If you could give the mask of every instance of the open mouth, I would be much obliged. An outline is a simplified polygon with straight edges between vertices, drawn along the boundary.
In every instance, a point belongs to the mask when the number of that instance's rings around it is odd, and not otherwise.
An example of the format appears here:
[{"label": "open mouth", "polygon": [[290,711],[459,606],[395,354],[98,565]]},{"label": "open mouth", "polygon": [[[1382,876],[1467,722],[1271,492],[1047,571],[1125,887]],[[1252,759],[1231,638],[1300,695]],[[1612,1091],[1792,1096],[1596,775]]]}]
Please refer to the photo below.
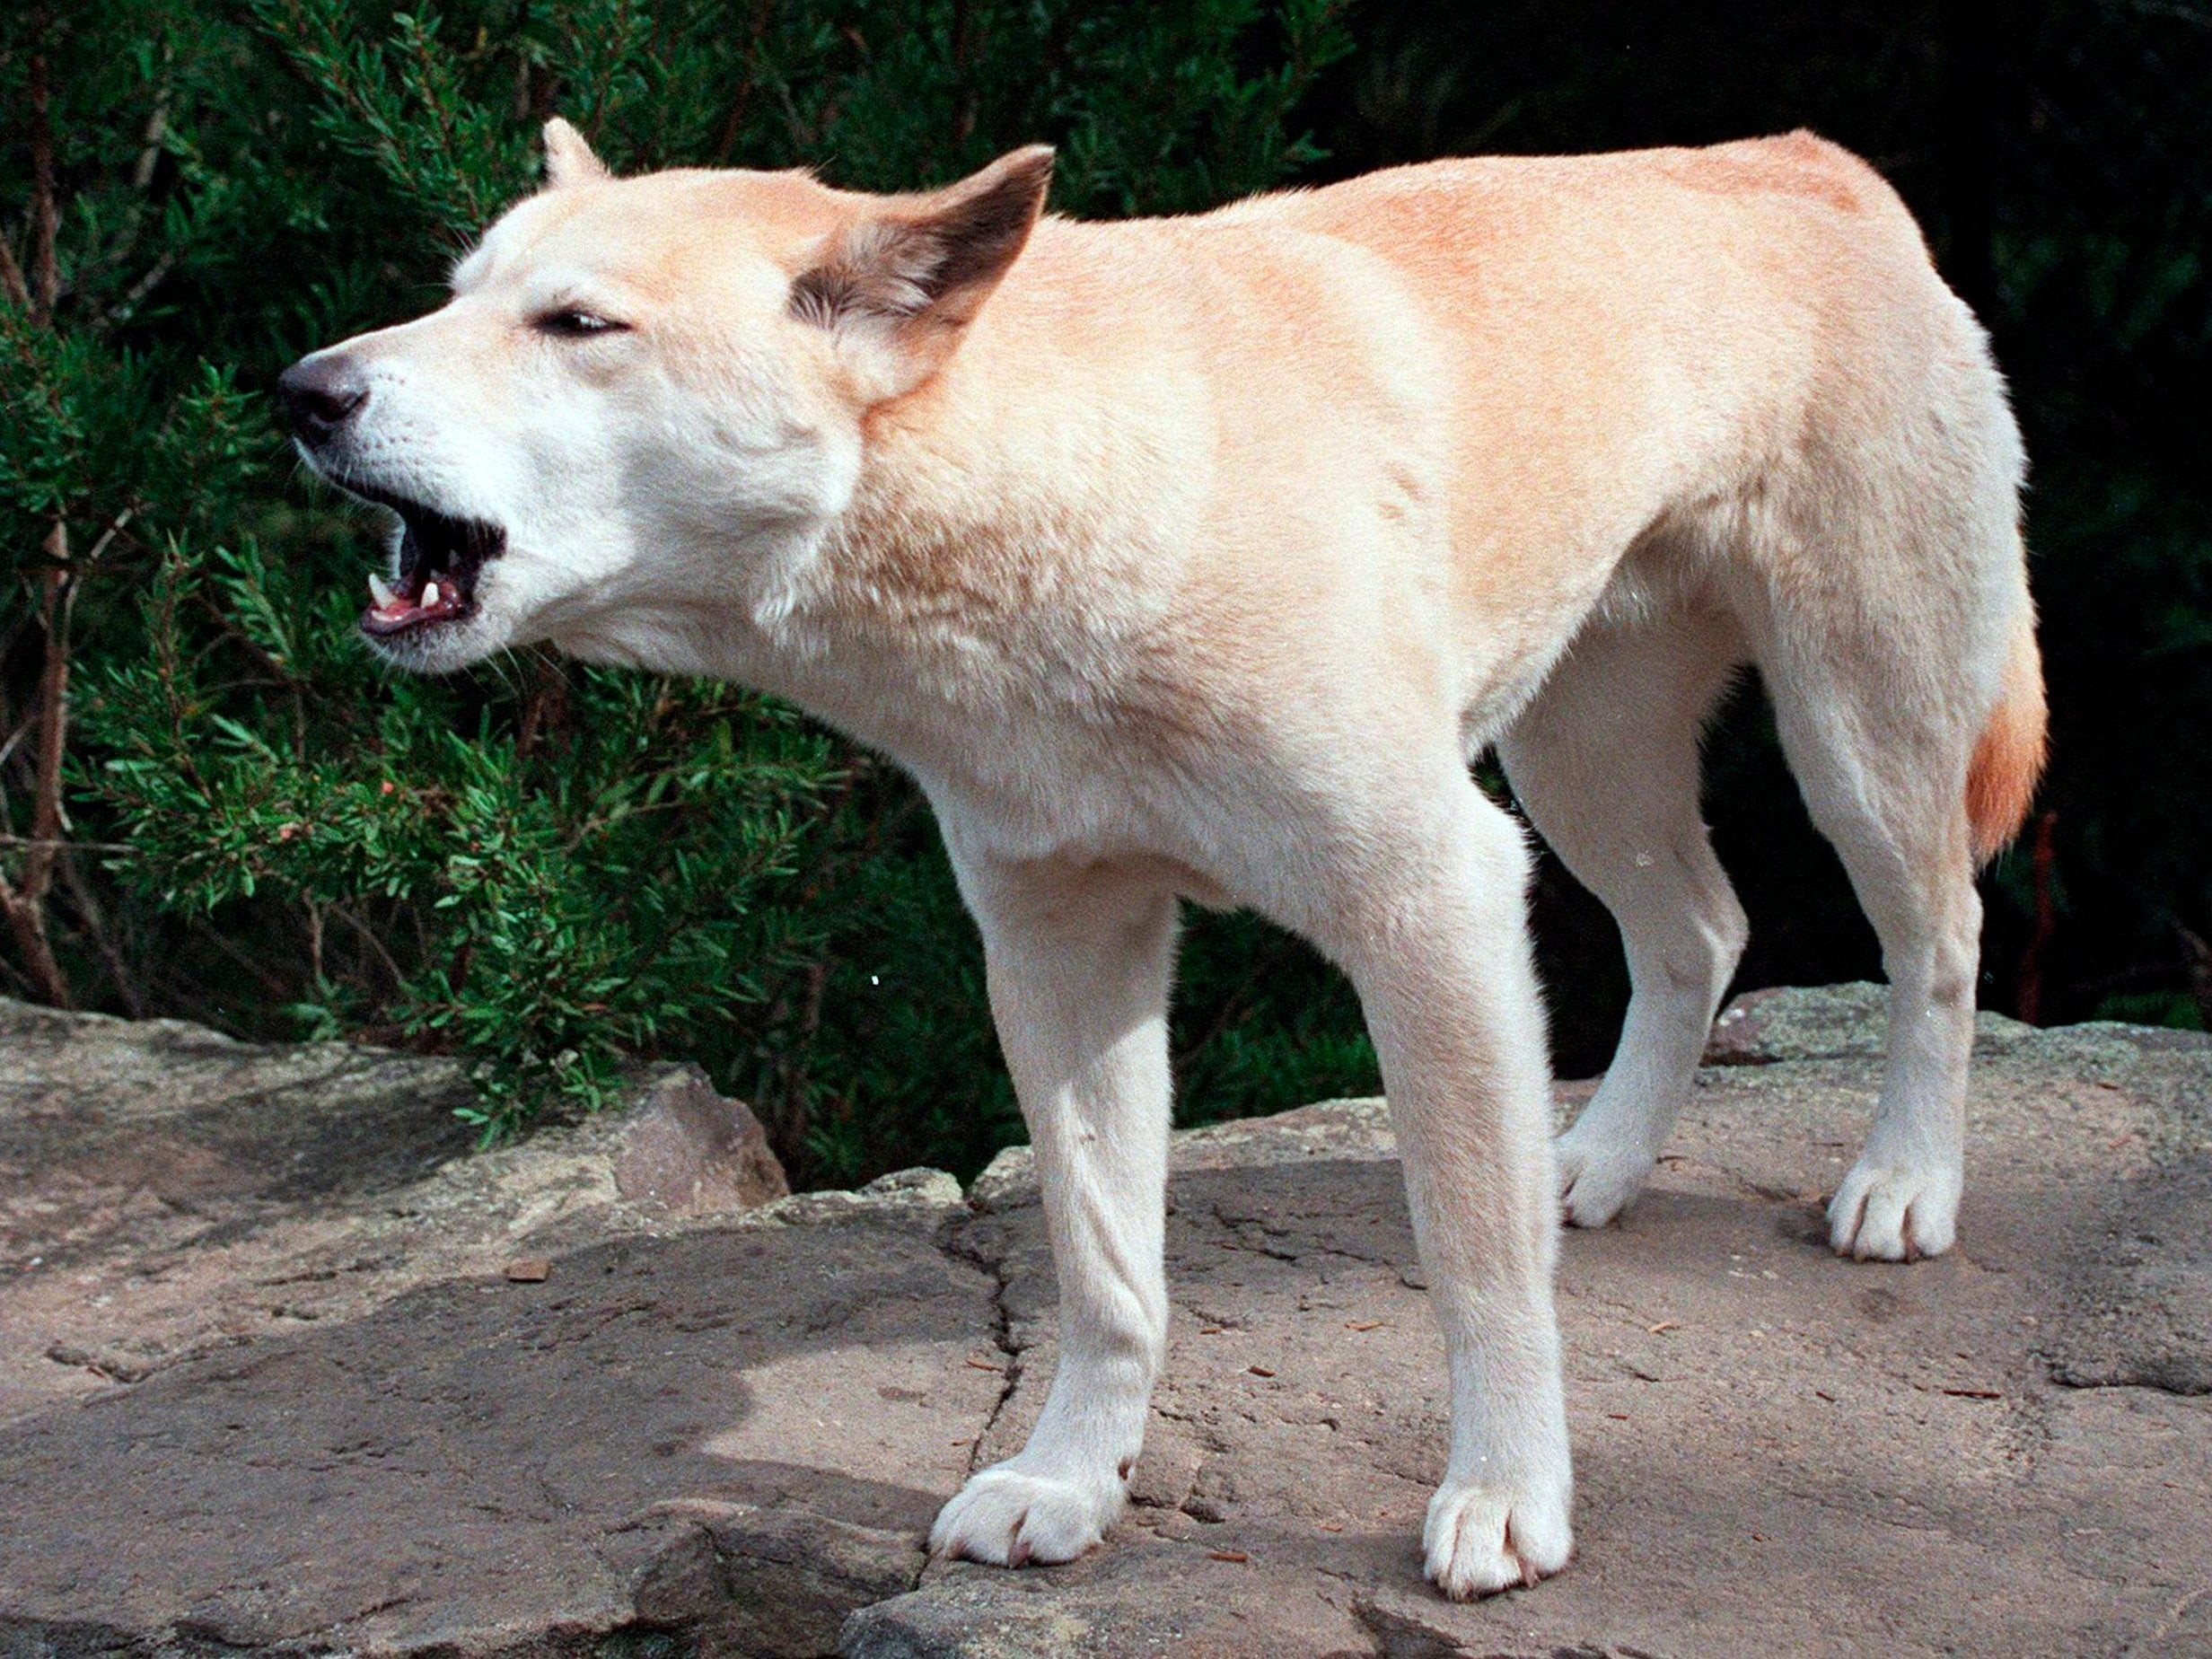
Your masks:
[{"label": "open mouth", "polygon": [[431,628],[467,618],[474,609],[476,585],[484,564],[505,549],[506,536],[503,528],[478,521],[452,517],[423,505],[379,492],[360,492],[399,514],[403,525],[396,584],[372,573],[368,580],[371,603],[360,620],[364,632],[382,639]]}]

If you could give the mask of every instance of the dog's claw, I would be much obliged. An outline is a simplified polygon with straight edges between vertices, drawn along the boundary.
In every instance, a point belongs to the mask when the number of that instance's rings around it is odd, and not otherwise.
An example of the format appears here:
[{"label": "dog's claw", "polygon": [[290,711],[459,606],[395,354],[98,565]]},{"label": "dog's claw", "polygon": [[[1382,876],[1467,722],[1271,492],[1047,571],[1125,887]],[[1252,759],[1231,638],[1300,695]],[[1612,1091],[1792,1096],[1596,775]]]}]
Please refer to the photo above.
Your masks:
[{"label": "dog's claw", "polygon": [[1446,1483],[1431,1501],[1425,1534],[1427,1576],[1450,1600],[1467,1601],[1516,1587],[1530,1588],[1566,1566],[1572,1553],[1572,1536],[1564,1489],[1556,1498],[1528,1493],[1509,1493],[1487,1485]]},{"label": "dog's claw", "polygon": [[1655,1165],[1651,1157],[1609,1144],[1602,1137],[1579,1135],[1572,1128],[1554,1142],[1562,1223],[1580,1228],[1601,1228],[1616,1219],[1636,1198]]},{"label": "dog's claw", "polygon": [[1016,1567],[1070,1561],[1096,1545],[1119,1513],[1123,1500],[1118,1482],[1095,1489],[1088,1484],[1002,1464],[978,1474],[939,1512],[928,1545],[934,1557]]},{"label": "dog's claw", "polygon": [[1858,1260],[1912,1261],[1943,1254],[1954,1242],[1960,1181],[1955,1171],[1870,1166],[1864,1159],[1847,1174],[1828,1210],[1830,1245],[1838,1255]]}]

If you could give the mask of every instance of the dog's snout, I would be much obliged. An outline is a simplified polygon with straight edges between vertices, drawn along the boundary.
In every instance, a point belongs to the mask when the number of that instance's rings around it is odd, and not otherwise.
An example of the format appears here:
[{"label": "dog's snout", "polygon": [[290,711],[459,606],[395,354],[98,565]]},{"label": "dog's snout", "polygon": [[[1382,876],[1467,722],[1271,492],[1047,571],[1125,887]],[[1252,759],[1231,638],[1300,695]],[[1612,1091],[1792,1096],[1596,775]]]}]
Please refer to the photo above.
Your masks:
[{"label": "dog's snout", "polygon": [[297,437],[312,446],[325,442],[359,410],[369,396],[367,381],[355,364],[343,356],[323,358],[311,356],[294,364],[279,377],[276,387],[278,399],[287,424]]}]

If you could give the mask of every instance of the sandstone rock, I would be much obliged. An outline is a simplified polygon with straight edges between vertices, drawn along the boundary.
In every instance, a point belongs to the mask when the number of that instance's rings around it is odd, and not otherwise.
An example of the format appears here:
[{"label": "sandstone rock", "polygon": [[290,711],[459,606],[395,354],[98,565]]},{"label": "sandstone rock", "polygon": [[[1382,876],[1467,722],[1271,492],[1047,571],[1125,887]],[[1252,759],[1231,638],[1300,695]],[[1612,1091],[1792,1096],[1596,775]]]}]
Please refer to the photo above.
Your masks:
[{"label": "sandstone rock", "polygon": [[744,1104],[718,1097],[697,1066],[663,1066],[641,1075],[635,1110],[549,1125],[519,1143],[480,1156],[453,1110],[474,1096],[454,1063],[341,1044],[248,1045],[189,1024],[59,1014],[0,999],[0,1423],[60,1395],[88,1396],[209,1349],[364,1311],[421,1284],[494,1270],[549,1248],[711,1220],[780,1197],[788,1187],[760,1127]]},{"label": "sandstone rock", "polygon": [[635,1104],[616,1122],[612,1174],[616,1193],[629,1203],[655,1205],[675,1214],[728,1213],[753,1208],[789,1193],[788,1181],[760,1124],[745,1104],[717,1094],[705,1073],[693,1065],[660,1067],[643,1085]]},{"label": "sandstone rock", "polygon": [[[1848,1057],[1881,1058],[1886,1050],[1889,993],[1885,986],[1859,982],[1821,988],[1777,988],[1747,994],[1732,1001],[1716,1019],[1703,1058],[1707,1065],[1751,1064]],[[2034,1028],[1986,1010],[1976,1016],[1976,1049],[1986,1055],[2033,1034]]]},{"label": "sandstone rock", "polygon": [[872,1216],[891,1216],[943,1227],[966,1212],[966,1200],[957,1180],[942,1171],[918,1168],[889,1173],[854,1191],[823,1190],[792,1195],[746,1217],[744,1224],[803,1226],[835,1224]]},{"label": "sandstone rock", "polygon": [[[1855,1151],[1879,1087],[1878,998],[1860,989],[1768,996],[1753,1060],[1702,1073],[1654,1189],[1621,1226],[1568,1236],[1559,1286],[1581,1488],[1578,1561],[1554,1582],[1472,1607],[1435,1598],[1419,1576],[1420,1514],[1444,1455],[1440,1346],[1418,1281],[1384,1109],[1348,1101],[1180,1136],[1175,1147],[1170,1363],[1130,1506],[1106,1549],[1070,1567],[1019,1573],[926,1563],[921,1543],[935,1506],[977,1465],[1018,1447],[1058,1345],[1049,1259],[1025,1154],[1007,1154],[963,1201],[949,1177],[909,1171],[854,1194],[800,1194],[735,1216],[661,1213],[648,1224],[607,1172],[557,1180],[471,1173],[410,1231],[373,1236],[390,1260],[438,1263],[411,1289],[330,1294],[319,1319],[247,1324],[231,1347],[180,1358],[160,1345],[241,1303],[234,1253],[285,1228],[355,1237],[375,1195],[467,1173],[496,1171],[509,1151],[425,1172],[395,1149],[413,1119],[390,1113],[360,1152],[382,1174],[268,1179],[196,1238],[154,1231],[145,1261],[183,1288],[99,1328],[114,1355],[141,1333],[161,1352],[142,1381],[30,1400],[0,1428],[0,1655],[2176,1655],[2212,1653],[2212,1040],[2115,1026],[1999,1030],[1977,1064],[1961,1249],[1910,1268],[1835,1260],[1821,1246],[1819,1204]],[[228,1158],[250,1173],[278,1162],[248,1150],[257,1134],[296,1148],[322,1142],[250,1092],[207,1081],[236,1058],[184,1028],[145,1035],[181,1057],[172,1090],[157,1058],[116,1058],[0,1098],[40,1102],[35,1132],[0,1121],[0,1157],[40,1137],[50,1168],[128,1163],[136,1137],[206,1146],[215,1128],[90,1110],[115,1077],[217,1103],[229,1119]],[[11,1174],[11,1249],[107,1264],[87,1291],[126,1283],[131,1217],[105,1233]],[[320,1077],[335,1091],[387,1058],[272,1055],[312,1117]],[[44,1268],[0,1280],[0,1329],[22,1330]],[[543,1283],[513,1283],[500,1270],[530,1239]]]},{"label": "sandstone rock", "polygon": [[966,1364],[992,1321],[989,1277],[940,1249],[930,1229],[867,1217],[840,1227],[715,1229],[594,1244],[561,1256],[545,1284],[457,1278],[416,1290],[361,1316],[171,1366],[134,1388],[57,1406],[0,1432],[0,1655],[264,1652],[442,1656],[598,1655],[610,1638],[677,1630],[687,1652],[805,1656],[828,1652],[847,1613],[913,1583],[936,1494],[964,1475],[970,1457],[959,1426],[982,1419],[1004,1384]]}]

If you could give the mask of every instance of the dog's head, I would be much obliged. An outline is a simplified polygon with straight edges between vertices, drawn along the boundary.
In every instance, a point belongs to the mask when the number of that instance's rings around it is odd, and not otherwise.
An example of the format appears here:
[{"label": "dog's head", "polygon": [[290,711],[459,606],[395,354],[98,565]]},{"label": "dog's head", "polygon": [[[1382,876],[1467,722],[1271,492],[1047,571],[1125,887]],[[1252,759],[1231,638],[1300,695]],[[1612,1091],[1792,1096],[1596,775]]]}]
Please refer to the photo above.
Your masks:
[{"label": "dog's head", "polygon": [[755,599],[777,566],[804,556],[852,498],[869,411],[921,388],[941,367],[1028,238],[1050,179],[1051,150],[1031,146],[940,192],[884,198],[831,190],[802,173],[678,171],[615,180],[570,126],[557,119],[546,127],[547,186],[503,216],[453,271],[452,301],[430,315],[312,353],[281,376],[278,397],[303,456],[323,478],[397,515],[390,575],[373,576],[362,629],[390,661],[423,671],[448,670],[537,639],[588,642],[599,654],[642,655],[631,621],[645,609],[663,617]]}]

